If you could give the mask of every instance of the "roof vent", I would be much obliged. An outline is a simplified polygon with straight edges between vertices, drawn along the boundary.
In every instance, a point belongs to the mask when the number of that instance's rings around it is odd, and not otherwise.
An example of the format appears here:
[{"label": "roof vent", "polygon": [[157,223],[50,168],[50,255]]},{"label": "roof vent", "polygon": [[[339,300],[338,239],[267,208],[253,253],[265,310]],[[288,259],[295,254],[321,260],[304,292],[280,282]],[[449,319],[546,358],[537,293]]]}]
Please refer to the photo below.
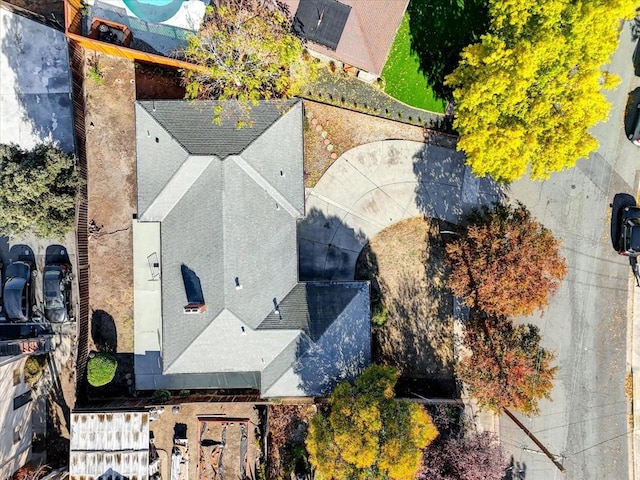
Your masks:
[{"label": "roof vent", "polygon": [[206,311],[206,304],[190,303],[186,305],[185,305],[182,311],[186,314],[198,314],[205,313]]}]

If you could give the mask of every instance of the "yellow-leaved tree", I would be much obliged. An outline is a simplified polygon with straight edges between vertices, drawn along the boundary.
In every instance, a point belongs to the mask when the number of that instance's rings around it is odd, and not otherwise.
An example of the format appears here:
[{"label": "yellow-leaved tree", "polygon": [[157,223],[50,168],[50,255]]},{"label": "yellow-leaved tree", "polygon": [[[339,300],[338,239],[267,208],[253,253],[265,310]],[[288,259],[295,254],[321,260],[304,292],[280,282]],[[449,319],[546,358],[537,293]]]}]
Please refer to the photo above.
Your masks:
[{"label": "yellow-leaved tree", "polygon": [[479,176],[490,175],[498,181],[507,183],[521,177],[529,168],[532,179],[545,179],[553,172],[574,166],[576,162],[598,148],[598,141],[588,132],[591,127],[607,118],[610,106],[601,90],[616,87],[620,79],[602,69],[618,45],[620,19],[632,17],[637,2],[629,0],[567,2],[563,0],[546,0],[542,2],[526,2],[522,0],[489,0],[490,24],[489,31],[481,37],[481,42],[464,48],[458,68],[447,77],[446,84],[454,89],[455,110],[454,125],[460,135],[458,148],[464,152],[474,173]]},{"label": "yellow-leaved tree", "polygon": [[345,381],[335,389],[330,398],[330,407],[327,412],[320,412],[313,417],[306,442],[310,461],[316,470],[316,477],[322,480],[386,479],[403,480],[414,478],[420,467],[422,450],[437,437],[438,432],[429,415],[421,405],[395,400],[393,390],[398,378],[398,373],[393,367],[371,366],[352,384]]},{"label": "yellow-leaved tree", "polygon": [[[238,123],[242,124],[250,120],[249,113],[251,105],[256,105],[260,100],[287,99],[299,94],[303,85],[317,76],[318,64],[307,53],[301,40],[292,32],[290,16],[281,3],[270,0],[218,0],[209,8],[198,33],[187,35],[187,43],[182,53],[186,60],[194,64],[195,68],[182,70],[182,81],[186,88],[186,99],[237,100],[247,117]],[[221,109],[216,110],[216,120],[220,120]]]}]

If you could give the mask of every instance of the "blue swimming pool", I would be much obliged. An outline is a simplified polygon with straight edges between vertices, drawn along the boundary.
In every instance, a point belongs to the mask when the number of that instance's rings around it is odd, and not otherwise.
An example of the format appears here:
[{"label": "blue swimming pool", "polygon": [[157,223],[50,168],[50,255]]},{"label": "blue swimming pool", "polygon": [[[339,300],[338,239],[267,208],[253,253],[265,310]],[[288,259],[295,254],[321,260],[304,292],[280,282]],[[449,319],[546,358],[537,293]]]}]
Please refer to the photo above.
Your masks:
[{"label": "blue swimming pool", "polygon": [[152,23],[159,23],[168,20],[176,14],[182,5],[184,0],[123,0],[126,6],[141,20]]}]

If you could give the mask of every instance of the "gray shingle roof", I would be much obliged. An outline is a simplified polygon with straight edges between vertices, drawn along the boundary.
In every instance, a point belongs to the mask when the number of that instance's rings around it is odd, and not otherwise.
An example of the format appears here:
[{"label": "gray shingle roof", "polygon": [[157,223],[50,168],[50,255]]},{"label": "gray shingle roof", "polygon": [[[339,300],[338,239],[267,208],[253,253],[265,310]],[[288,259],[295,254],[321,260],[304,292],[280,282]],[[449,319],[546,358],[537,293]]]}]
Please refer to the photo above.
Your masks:
[{"label": "gray shingle roof", "polygon": [[160,101],[141,101],[137,103],[151,115],[157,123],[163,127],[190,155],[213,155],[223,158],[241,153],[255,140],[282,117],[284,112],[295,105],[299,101],[295,100],[276,102],[262,102],[256,106],[252,106],[249,115],[252,124],[251,128],[244,128],[238,129],[236,125],[238,119],[243,119],[247,116],[235,102],[224,102],[224,109],[221,116],[222,124],[218,125],[213,122],[213,108],[222,103],[215,101],[204,101],[188,102],[181,100],[164,100]]},{"label": "gray shingle roof", "polygon": [[[358,335],[368,346],[368,285],[351,288],[336,285],[331,291],[298,283],[296,223],[304,214],[302,101],[291,101],[283,111],[281,102],[263,102],[251,110],[253,128],[236,129],[235,125],[212,123],[214,102],[156,101],[137,103],[138,220],[160,222],[162,325],[162,371],[170,385],[176,383],[168,377],[181,379],[178,384],[188,387],[190,374],[195,389],[212,374],[227,375],[265,373],[268,385],[280,380],[304,352],[300,345],[313,345],[359,295],[361,304],[366,295],[366,328]],[[198,296],[204,297],[206,312],[191,314],[184,313],[184,306]],[[148,385],[158,385],[158,372],[148,371]],[[276,308],[284,315],[274,315]],[[147,365],[141,359],[136,365]],[[145,374],[136,374],[142,380]]]},{"label": "gray shingle roof", "polygon": [[[308,305],[307,309],[310,321],[310,327],[314,340],[305,342],[306,337],[296,342],[294,351],[292,346],[285,350],[290,356],[286,358],[284,352],[262,372],[261,392],[265,397],[302,395],[311,396],[327,396],[340,381],[352,381],[371,363],[371,342],[369,285],[365,282],[315,282],[304,284]],[[298,308],[303,308],[301,303],[297,303]],[[287,360],[290,366],[286,368]]]}]

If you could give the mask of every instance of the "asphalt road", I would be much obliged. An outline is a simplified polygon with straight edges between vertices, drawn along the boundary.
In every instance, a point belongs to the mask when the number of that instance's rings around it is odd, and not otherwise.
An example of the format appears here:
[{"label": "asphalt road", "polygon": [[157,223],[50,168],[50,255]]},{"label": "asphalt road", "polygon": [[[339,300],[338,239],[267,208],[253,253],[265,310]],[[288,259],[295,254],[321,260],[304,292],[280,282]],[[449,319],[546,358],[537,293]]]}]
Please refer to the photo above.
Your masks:
[{"label": "asphalt road", "polygon": [[[569,272],[559,292],[544,314],[520,319],[540,326],[544,346],[556,352],[559,369],[551,401],[541,402],[541,414],[534,418],[519,417],[565,468],[563,474],[507,416],[500,417],[501,440],[513,465],[513,478],[532,480],[571,479],[629,480],[627,405],[624,389],[627,355],[627,329],[630,267],[627,260],[614,252],[609,238],[610,214],[609,202],[617,192],[636,194],[640,164],[640,149],[627,140],[624,128],[626,107],[630,92],[640,85],[640,78],[634,75],[632,56],[636,44],[628,22],[622,31],[620,46],[608,69],[622,77],[621,86],[607,95],[612,104],[609,120],[593,129],[601,144],[599,151],[570,170],[553,175],[547,181],[535,182],[524,179],[511,185],[510,196],[526,204],[538,219],[563,241],[563,253],[568,261]],[[626,124],[634,122],[631,115]]]}]

